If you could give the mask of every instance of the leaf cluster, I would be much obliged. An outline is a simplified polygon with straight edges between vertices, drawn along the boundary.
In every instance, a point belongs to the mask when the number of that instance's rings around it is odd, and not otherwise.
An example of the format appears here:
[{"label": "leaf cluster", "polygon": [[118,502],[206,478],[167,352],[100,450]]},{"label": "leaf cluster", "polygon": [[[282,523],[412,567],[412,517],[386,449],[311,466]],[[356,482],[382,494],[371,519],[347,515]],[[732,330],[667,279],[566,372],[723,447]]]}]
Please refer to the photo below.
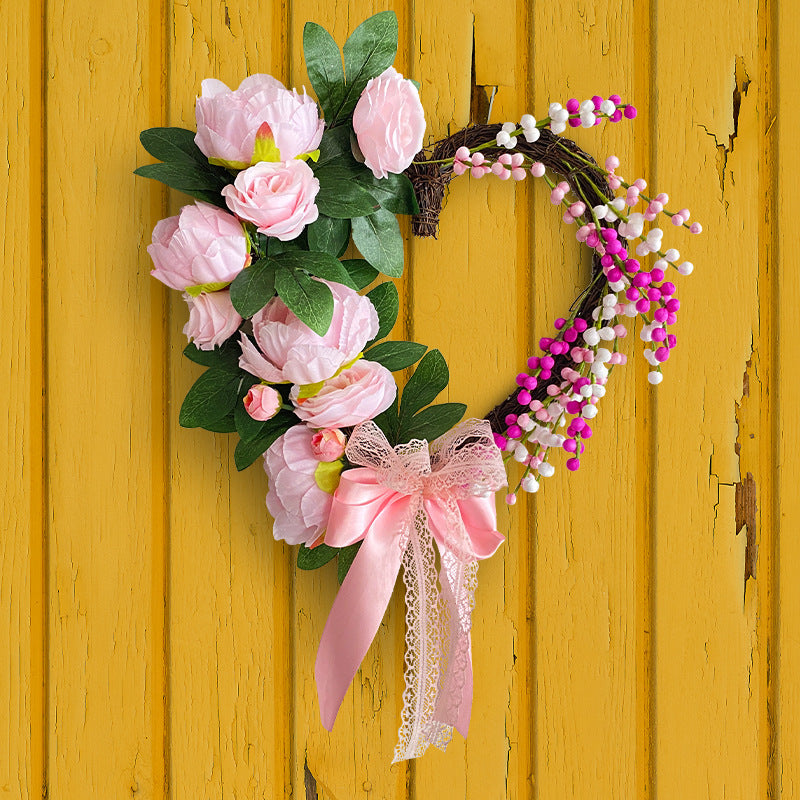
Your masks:
[{"label": "leaf cluster", "polygon": [[[368,81],[392,66],[397,50],[397,19],[393,11],[383,11],[360,24],[340,50],[325,28],[310,22],[304,27],[303,44],[308,74],[326,122],[316,163],[308,162],[320,184],[316,200],[319,216],[297,239],[286,242],[264,236],[248,223],[243,223],[251,244],[251,262],[230,285],[231,303],[247,321],[277,295],[314,332],[324,336],[330,325],[335,305],[330,289],[316,278],[345,285],[364,292],[381,275],[394,280],[404,273],[403,241],[396,215],[419,213],[412,183],[404,174],[378,179],[353,154],[352,112]],[[440,352],[414,342],[385,340],[395,325],[399,311],[399,294],[391,279],[374,285],[367,293],[378,315],[379,329],[363,356],[395,372],[414,368],[400,397],[375,420],[393,445],[414,438],[434,439],[461,420],[466,406],[458,403],[431,404],[448,383],[448,368]],[[204,352],[191,343],[183,350],[186,357],[206,368],[186,394],[179,415],[180,425],[239,435],[233,458],[238,469],[244,469],[261,456],[277,438],[299,421],[293,413],[284,409],[266,423],[254,420],[244,410],[243,399],[258,379],[239,367],[239,336],[234,336],[220,347]],[[226,208],[220,191],[233,180],[237,172],[210,164],[194,142],[194,132],[178,128],[154,128],[141,132],[142,145],[159,162],[138,168],[135,172],[200,200]],[[338,556],[339,580],[343,580],[358,551],[359,544],[338,550],[324,545],[299,550],[298,567],[315,570]],[[351,241],[362,258],[344,258]],[[277,386],[287,404],[289,386]],[[249,329],[246,321],[239,334],[246,336]]]}]

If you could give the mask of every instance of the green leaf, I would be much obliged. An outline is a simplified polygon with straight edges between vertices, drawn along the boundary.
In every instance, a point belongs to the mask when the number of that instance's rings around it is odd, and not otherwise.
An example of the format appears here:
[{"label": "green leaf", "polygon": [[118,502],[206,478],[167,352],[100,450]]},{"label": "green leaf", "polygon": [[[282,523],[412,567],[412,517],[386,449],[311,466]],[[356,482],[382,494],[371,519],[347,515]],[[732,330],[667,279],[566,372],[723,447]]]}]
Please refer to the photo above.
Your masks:
[{"label": "green leaf", "polygon": [[343,583],[346,576],[361,546],[362,542],[357,542],[353,544],[340,549],[338,551],[337,578],[340,585]]},{"label": "green leaf", "polygon": [[352,237],[357,248],[368,262],[382,273],[394,279],[402,276],[404,267],[403,242],[397,219],[393,213],[384,209],[380,209],[369,216],[353,218],[352,223]]},{"label": "green leaf", "polygon": [[323,283],[313,280],[300,270],[288,268],[281,265],[277,269],[275,275],[275,286],[277,293],[295,315],[310,328],[321,336],[327,332],[333,315],[334,302],[330,289]]},{"label": "green leaf", "polygon": [[399,298],[396,286],[391,282],[385,282],[376,286],[366,295],[371,301],[377,312],[379,321],[379,330],[375,337],[368,344],[383,338],[389,334],[395,325],[399,311]]},{"label": "green leaf", "polygon": [[449,380],[449,372],[444,358],[438,349],[432,349],[423,357],[403,390],[399,416],[401,425],[401,434],[413,415],[422,408],[432,402],[441,391],[446,387]]},{"label": "green leaf", "polygon": [[332,165],[349,165],[357,164],[352,154],[350,135],[351,131],[350,126],[341,126],[334,128],[326,127],[319,147],[320,153],[317,163],[309,164],[315,172]]},{"label": "green leaf", "polygon": [[320,188],[315,201],[320,213],[338,219],[349,219],[373,215],[379,204],[375,198],[361,185],[350,177],[347,172],[335,167],[330,167],[315,173],[320,182]]},{"label": "green leaf", "polygon": [[240,272],[231,284],[230,293],[231,302],[238,313],[245,318],[250,318],[264,307],[275,294],[275,262],[271,259],[261,259]]},{"label": "green leaf", "polygon": [[301,546],[298,551],[297,564],[298,568],[305,570],[314,570],[319,568],[330,562],[340,551],[323,543],[313,548],[309,548],[305,546]]},{"label": "green leaf", "polygon": [[218,421],[203,426],[204,429],[211,432],[222,433],[232,433],[236,431],[236,428],[233,414],[230,413]]},{"label": "green leaf", "polygon": [[159,181],[170,187],[188,195],[226,209],[226,205],[220,193],[222,189],[229,182],[216,173],[209,170],[203,170],[196,166],[186,163],[158,163],[140,167],[134,170],[134,174]]},{"label": "green leaf", "polygon": [[242,439],[237,443],[234,453],[234,461],[238,471],[242,471],[248,467],[266,452],[273,443],[278,438],[297,422],[296,418],[292,414],[281,414],[263,424],[266,426],[259,435],[251,439]]},{"label": "green leaf", "polygon": [[379,179],[366,170],[366,175],[359,176],[358,180],[380,204],[382,208],[395,214],[413,215],[419,213],[419,208],[412,182],[405,174],[397,174],[389,173],[386,178]]},{"label": "green leaf", "polygon": [[462,419],[466,410],[466,405],[461,403],[444,403],[427,407],[402,424],[399,433],[401,441],[407,441],[413,438],[426,439],[430,442],[448,431]]},{"label": "green leaf", "polygon": [[379,363],[391,371],[396,371],[404,369],[419,361],[427,349],[427,345],[405,341],[387,341],[375,345],[364,352],[364,359]]},{"label": "green leaf", "polygon": [[342,63],[342,56],[338,46],[328,32],[318,24],[308,21],[303,28],[303,44],[307,73],[318,99],[326,121],[332,124],[335,119],[336,111],[341,107],[345,93],[345,78]]},{"label": "green leaf", "polygon": [[240,373],[238,362],[241,352],[238,340],[231,337],[220,346],[210,350],[201,350],[191,343],[184,348],[183,355],[192,361],[207,367],[236,373]]},{"label": "green leaf", "polygon": [[364,21],[350,36],[343,47],[346,87],[345,97],[337,117],[347,116],[354,108],[369,79],[378,76],[393,64],[398,46],[398,22],[394,11],[383,11]]},{"label": "green leaf", "polygon": [[304,251],[300,252],[283,254],[276,259],[276,264],[294,270],[301,269],[326,280],[346,285],[351,288],[357,289],[349,273],[337,258],[329,254],[321,252]]},{"label": "green leaf", "polygon": [[341,261],[342,264],[349,273],[354,285],[359,291],[367,287],[378,276],[379,272],[364,259],[346,259]]},{"label": "green leaf", "polygon": [[268,241],[267,254],[271,257],[281,255],[285,253],[292,252],[307,251],[308,248],[305,228],[300,235],[294,239],[286,241],[282,241],[274,237],[266,237]]},{"label": "green leaf", "polygon": [[198,164],[207,170],[209,165],[206,156],[200,151],[195,142],[195,135],[193,131],[175,127],[157,127],[142,131],[140,135],[140,141],[148,153],[163,162],[176,163]]},{"label": "green leaf", "polygon": [[179,415],[179,424],[186,428],[206,427],[219,421],[234,409],[238,395],[240,376],[227,371],[212,368],[203,373],[191,387],[183,401]]},{"label": "green leaf", "polygon": [[373,421],[383,432],[390,444],[395,447],[399,442],[398,436],[399,428],[398,405],[399,398],[396,396],[391,406],[386,410],[374,418]]},{"label": "green leaf", "polygon": [[343,254],[347,247],[350,235],[350,224],[347,218],[332,218],[321,214],[315,222],[308,226],[307,232],[309,250],[327,253],[337,258]]}]

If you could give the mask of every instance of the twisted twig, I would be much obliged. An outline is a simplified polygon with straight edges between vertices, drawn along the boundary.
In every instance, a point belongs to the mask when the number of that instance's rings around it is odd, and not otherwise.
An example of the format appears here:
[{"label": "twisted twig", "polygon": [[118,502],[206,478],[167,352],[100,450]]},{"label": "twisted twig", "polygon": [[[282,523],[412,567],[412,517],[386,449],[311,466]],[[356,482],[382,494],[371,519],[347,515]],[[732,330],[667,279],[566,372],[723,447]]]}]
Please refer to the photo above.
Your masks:
[{"label": "twisted twig", "polygon": [[[452,161],[444,164],[432,163],[443,159],[452,159],[459,147],[473,148],[493,140],[501,129],[501,125],[475,125],[466,128],[440,141],[420,152],[415,161],[406,171],[413,184],[421,212],[414,216],[412,222],[413,233],[420,237],[436,236],[439,219],[449,182],[453,178]],[[574,141],[553,134],[545,128],[536,142],[528,143],[521,136],[513,150],[544,164],[547,169],[567,180],[573,191],[586,205],[588,210],[613,198],[613,194],[608,188],[605,175],[591,156],[579,148]],[[591,323],[591,312],[597,305],[603,290],[603,282],[593,280],[601,270],[599,257],[595,252],[592,263],[592,283],[578,295],[575,302],[579,304],[577,315]],[[516,402],[517,387],[511,394],[486,415],[494,431],[501,434],[506,427],[505,418],[509,413],[520,414],[528,409]],[[561,383],[561,369],[570,364],[569,354],[556,356],[551,378],[547,381],[541,381],[531,394],[533,398],[543,400],[547,395],[547,385]],[[510,151],[503,147],[492,146],[481,150],[486,157],[492,159]]]}]

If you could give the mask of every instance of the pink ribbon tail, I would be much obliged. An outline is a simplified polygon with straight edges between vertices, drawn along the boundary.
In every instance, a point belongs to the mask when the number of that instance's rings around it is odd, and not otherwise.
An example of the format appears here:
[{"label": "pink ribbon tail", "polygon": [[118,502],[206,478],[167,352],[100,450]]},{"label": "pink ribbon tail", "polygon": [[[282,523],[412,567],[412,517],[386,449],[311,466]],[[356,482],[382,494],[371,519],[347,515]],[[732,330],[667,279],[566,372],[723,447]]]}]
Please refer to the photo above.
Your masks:
[{"label": "pink ribbon tail", "polygon": [[372,469],[353,469],[344,472],[329,521],[325,542],[335,547],[341,547],[356,541],[369,531],[335,599],[321,638],[315,666],[315,673],[322,724],[328,730],[332,729],[342,701],[376,634],[390,600],[402,561],[401,537],[412,501],[412,497],[400,495],[376,483]]}]

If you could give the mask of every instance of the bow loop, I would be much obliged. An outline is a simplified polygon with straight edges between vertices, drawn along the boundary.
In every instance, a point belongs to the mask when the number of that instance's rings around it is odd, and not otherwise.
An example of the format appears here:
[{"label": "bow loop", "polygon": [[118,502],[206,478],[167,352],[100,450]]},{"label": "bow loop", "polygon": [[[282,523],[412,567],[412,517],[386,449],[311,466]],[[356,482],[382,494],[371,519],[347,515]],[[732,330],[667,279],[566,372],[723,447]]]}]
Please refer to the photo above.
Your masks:
[{"label": "bow loop", "polygon": [[[345,448],[348,460],[360,468],[345,470],[334,495],[325,541],[335,547],[363,540],[329,615],[318,650],[316,673],[323,725],[330,730],[346,691],[379,627],[402,564],[406,589],[407,620],[406,691],[395,761],[420,756],[430,743],[445,749],[454,728],[467,735],[472,697],[470,634],[477,560],[491,556],[504,539],[497,531],[493,492],[506,484],[505,471],[487,420],[468,420],[429,445],[426,440],[415,440],[392,448],[379,427],[371,421],[357,425]],[[436,547],[440,554],[440,571],[436,575]]]}]

